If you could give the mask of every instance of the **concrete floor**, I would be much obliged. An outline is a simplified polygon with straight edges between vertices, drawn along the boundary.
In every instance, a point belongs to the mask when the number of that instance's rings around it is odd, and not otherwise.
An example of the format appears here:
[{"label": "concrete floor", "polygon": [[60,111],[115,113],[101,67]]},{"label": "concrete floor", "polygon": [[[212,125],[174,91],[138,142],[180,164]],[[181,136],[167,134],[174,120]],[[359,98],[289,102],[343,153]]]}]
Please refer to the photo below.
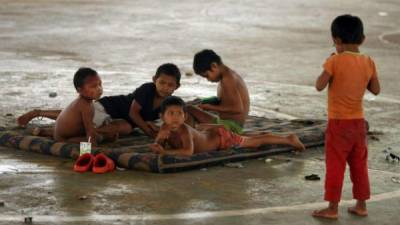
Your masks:
[{"label": "concrete floor", "polygon": [[[391,181],[391,177],[400,177],[400,164],[385,161],[382,150],[390,146],[396,154],[400,154],[398,137],[400,132],[400,93],[398,76],[400,71],[400,6],[397,0],[333,1],[301,0],[295,1],[102,1],[5,1],[0,4],[0,122],[0,126],[15,125],[14,118],[31,108],[63,108],[75,95],[71,80],[73,72],[80,66],[95,67],[102,76],[106,95],[129,93],[141,83],[149,81],[157,66],[166,62],[175,62],[184,73],[191,73],[192,55],[203,48],[212,48],[220,54],[225,62],[243,75],[250,89],[252,103],[251,114],[270,117],[289,118],[325,118],[325,94],[317,93],[312,86],[321,69],[324,60],[333,50],[329,30],[330,23],[335,16],[350,12],[363,18],[367,39],[361,50],[375,58],[383,89],[380,97],[366,96],[365,107],[366,115],[378,140],[369,140],[370,152],[369,162],[372,197],[369,206],[370,217],[361,219],[347,214],[345,210],[351,203],[351,182],[346,175],[340,219],[336,222],[315,219],[309,216],[312,210],[324,206],[323,197],[324,162],[323,148],[316,148],[299,155],[288,154],[272,157],[271,164],[258,159],[244,162],[244,169],[217,167],[175,174],[154,174],[132,171],[118,171],[106,175],[78,174],[72,172],[73,161],[30,153],[0,148],[0,203],[0,224],[22,224],[25,216],[32,215],[34,224],[397,224],[400,205],[400,185]],[[184,76],[182,87],[175,93],[187,99],[213,94],[216,86],[194,76]],[[320,174],[323,180],[314,182],[305,181],[304,176],[312,173]],[[49,98],[49,92],[57,92],[57,98]]]}]

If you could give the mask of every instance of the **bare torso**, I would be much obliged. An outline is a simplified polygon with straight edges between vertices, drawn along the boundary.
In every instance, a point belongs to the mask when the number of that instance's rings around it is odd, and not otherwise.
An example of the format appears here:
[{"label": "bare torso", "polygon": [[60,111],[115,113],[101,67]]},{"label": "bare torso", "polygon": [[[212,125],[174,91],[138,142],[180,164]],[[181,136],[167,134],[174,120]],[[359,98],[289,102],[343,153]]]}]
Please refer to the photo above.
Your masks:
[{"label": "bare torso", "polygon": [[91,103],[79,97],[69,104],[66,108],[62,110],[57,119],[55,124],[54,135],[54,139],[57,141],[64,141],[70,138],[77,137],[81,137],[79,136],[85,137],[86,135],[85,129],[82,117],[82,110],[83,106],[88,106],[86,105]]},{"label": "bare torso", "polygon": [[226,86],[236,89],[240,97],[240,101],[242,105],[242,109],[241,113],[236,114],[220,112],[219,117],[226,120],[233,120],[238,122],[242,125],[244,124],[249,112],[250,103],[249,94],[248,90],[244,81],[237,73],[230,69],[230,75],[233,81],[233,84],[225,85],[222,83],[229,79],[222,79],[218,86],[218,96],[221,102],[221,105],[227,104],[231,104],[231,102],[237,102],[239,99],[231,99],[235,97],[225,94],[226,92],[223,87]]},{"label": "bare torso", "polygon": [[216,150],[218,149],[220,144],[220,140],[217,129],[209,129],[202,131],[197,130],[185,124],[183,124],[181,128],[177,131],[171,131],[168,141],[172,148],[182,148],[182,138],[190,138],[184,135],[181,135],[182,131],[182,129],[188,129],[188,131],[192,134],[194,149],[194,153],[206,152],[209,151]]}]

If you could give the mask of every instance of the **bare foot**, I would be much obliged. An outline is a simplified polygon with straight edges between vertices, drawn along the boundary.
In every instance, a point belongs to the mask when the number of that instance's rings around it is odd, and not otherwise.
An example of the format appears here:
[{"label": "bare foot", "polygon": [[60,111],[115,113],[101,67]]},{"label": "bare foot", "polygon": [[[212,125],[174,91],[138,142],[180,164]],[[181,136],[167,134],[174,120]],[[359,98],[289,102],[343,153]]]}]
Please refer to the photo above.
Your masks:
[{"label": "bare foot", "polygon": [[348,212],[354,215],[360,216],[363,217],[368,216],[368,213],[366,208],[363,208],[355,206],[353,207],[348,208]]},{"label": "bare foot", "polygon": [[328,207],[320,210],[315,210],[312,214],[313,217],[323,218],[330,219],[338,219],[338,214],[337,210],[332,209]]},{"label": "bare foot", "polygon": [[24,127],[34,118],[40,116],[40,110],[35,109],[35,110],[30,111],[17,118],[17,122],[20,127]]},{"label": "bare foot", "polygon": [[303,144],[297,136],[298,135],[292,134],[288,136],[289,142],[290,140],[290,145],[292,145],[295,149],[299,151],[303,151],[305,150],[305,146]]}]

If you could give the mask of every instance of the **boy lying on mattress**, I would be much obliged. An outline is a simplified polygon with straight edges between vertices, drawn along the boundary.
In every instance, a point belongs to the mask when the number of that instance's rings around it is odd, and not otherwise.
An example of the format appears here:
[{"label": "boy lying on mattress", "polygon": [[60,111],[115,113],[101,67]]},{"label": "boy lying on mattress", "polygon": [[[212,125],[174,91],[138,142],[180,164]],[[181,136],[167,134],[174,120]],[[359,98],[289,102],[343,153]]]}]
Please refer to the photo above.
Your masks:
[{"label": "boy lying on mattress", "polygon": [[160,116],[163,121],[162,125],[154,143],[149,145],[149,146],[153,152],[161,154],[186,156],[190,156],[196,153],[218,150],[223,150],[233,147],[256,148],[261,145],[268,144],[286,144],[294,147],[295,149],[300,151],[305,150],[304,146],[296,135],[292,134],[285,137],[282,137],[270,134],[266,134],[251,136],[241,136],[227,130],[223,125],[209,124],[201,124],[195,129],[185,123],[186,115],[186,107],[184,102],[181,98],[174,96],[169,96],[161,104],[160,111],[161,115]]}]

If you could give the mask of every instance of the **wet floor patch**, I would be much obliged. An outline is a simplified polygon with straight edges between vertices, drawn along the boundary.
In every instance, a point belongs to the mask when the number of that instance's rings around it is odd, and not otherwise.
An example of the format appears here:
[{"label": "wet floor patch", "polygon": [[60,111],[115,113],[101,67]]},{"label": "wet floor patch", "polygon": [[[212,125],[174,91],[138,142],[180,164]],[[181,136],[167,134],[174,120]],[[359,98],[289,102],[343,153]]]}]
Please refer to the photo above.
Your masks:
[{"label": "wet floor patch", "polygon": [[387,43],[394,44],[400,46],[400,32],[395,32],[397,33],[382,34],[384,35],[380,36],[381,40]]}]

